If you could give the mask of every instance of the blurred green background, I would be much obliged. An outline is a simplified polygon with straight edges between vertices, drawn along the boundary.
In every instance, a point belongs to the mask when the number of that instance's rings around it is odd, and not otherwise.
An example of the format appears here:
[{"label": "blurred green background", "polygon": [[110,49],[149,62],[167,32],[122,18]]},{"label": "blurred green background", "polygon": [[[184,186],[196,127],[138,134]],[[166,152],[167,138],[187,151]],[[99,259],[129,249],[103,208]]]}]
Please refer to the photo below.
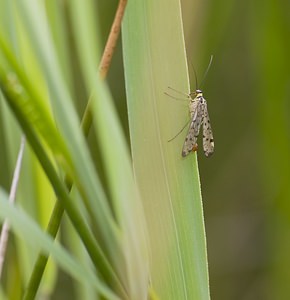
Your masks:
[{"label": "blurred green background", "polygon": [[290,294],[289,282],[290,278],[289,206],[290,194],[289,182],[290,174],[290,124],[289,120],[290,64],[289,58],[290,6],[284,1],[214,1],[194,3],[190,1],[183,1],[184,23],[188,53],[201,60],[203,68],[210,54],[214,54],[214,62],[204,85],[204,92],[208,102],[214,132],[216,149],[215,154],[209,161],[200,156],[200,171],[202,184],[209,257],[210,286],[213,299],[288,299]]},{"label": "blurred green background", "polygon": [[[289,299],[290,289],[290,149],[290,3],[286,1],[234,1],[230,0],[207,1],[181,0],[188,59],[194,65],[200,81],[206,68],[211,54],[215,55],[212,66],[202,87],[207,100],[215,139],[215,153],[209,160],[199,153],[199,158],[209,259],[210,288],[212,299]],[[109,77],[111,88],[122,118],[124,129],[128,129],[124,94],[121,48],[120,44]],[[102,15],[102,28],[104,36],[104,43],[110,27],[117,1],[99,1],[100,9],[107,13]],[[191,87],[195,89],[195,77],[191,76]]]}]

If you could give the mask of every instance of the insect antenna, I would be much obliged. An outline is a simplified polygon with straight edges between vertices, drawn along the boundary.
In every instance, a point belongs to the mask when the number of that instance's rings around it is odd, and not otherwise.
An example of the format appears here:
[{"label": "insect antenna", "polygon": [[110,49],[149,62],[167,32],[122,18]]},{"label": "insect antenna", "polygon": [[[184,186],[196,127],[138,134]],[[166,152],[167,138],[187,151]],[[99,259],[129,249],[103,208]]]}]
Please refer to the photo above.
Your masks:
[{"label": "insect antenna", "polygon": [[171,87],[169,87],[167,88],[179,94],[186,96],[188,99],[188,94],[175,89]]},{"label": "insect antenna", "polygon": [[164,94],[176,100],[181,101],[188,101],[189,95],[185,93],[182,92],[170,87],[167,88],[177,93],[186,97],[186,99],[184,98],[178,98],[171,95],[166,92],[164,92]]},{"label": "insect antenna", "polygon": [[198,83],[197,74],[193,64],[191,60],[190,63],[190,64],[194,72],[195,78],[195,90],[197,90],[199,88]]},{"label": "insect antenna", "polygon": [[207,68],[202,80],[201,83],[200,88],[204,82],[205,79],[211,66],[213,58],[213,54],[212,56],[211,54],[210,61]]}]

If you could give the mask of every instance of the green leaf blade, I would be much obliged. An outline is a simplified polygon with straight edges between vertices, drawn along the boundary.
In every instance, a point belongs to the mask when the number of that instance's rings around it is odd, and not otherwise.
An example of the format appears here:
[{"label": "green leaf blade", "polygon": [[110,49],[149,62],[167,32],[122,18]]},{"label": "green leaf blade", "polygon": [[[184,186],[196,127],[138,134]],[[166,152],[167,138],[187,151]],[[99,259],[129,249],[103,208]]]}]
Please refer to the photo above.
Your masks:
[{"label": "green leaf blade", "polygon": [[76,279],[86,284],[89,284],[102,294],[110,299],[118,299],[107,287],[106,285],[102,284],[93,272],[89,269],[85,268],[80,264],[67,252],[58,244],[53,241],[46,233],[42,232],[40,228],[19,209],[8,203],[8,197],[3,190],[0,190],[0,203],[1,207],[0,214],[0,218],[3,220],[7,218],[14,231],[32,245],[40,249],[46,253],[52,255],[56,260],[60,266]]},{"label": "green leaf blade", "polygon": [[200,186],[196,155],[193,154],[184,159],[180,156],[184,134],[180,136],[170,143],[166,142],[188,121],[188,108],[164,95],[168,86],[186,93],[188,92],[188,78],[179,1],[170,2],[164,1],[154,2],[150,1],[145,3],[129,2],[123,29],[124,59],[132,153],[135,173],[145,208],[151,249],[151,271],[152,285],[158,296],[162,299],[209,299],[209,293],[206,248]]}]

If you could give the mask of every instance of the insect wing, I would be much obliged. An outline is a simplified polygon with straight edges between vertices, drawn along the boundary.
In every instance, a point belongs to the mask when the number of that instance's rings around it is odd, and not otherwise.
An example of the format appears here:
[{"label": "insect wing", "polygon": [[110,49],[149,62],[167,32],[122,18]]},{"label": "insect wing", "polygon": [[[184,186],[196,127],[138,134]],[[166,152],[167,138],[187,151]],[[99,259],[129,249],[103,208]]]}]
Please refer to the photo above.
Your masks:
[{"label": "insect wing", "polygon": [[210,123],[210,121],[208,113],[206,100],[204,100],[204,104],[203,125],[203,148],[205,156],[208,157],[213,154],[214,150],[214,142],[213,135]]},{"label": "insect wing", "polygon": [[198,137],[203,118],[204,112],[204,107],[202,103],[196,97],[192,103],[190,109],[191,117],[191,121],[189,129],[186,137],[185,140],[182,151],[182,156],[184,157],[186,156],[193,151],[197,151],[198,146],[197,143],[197,137]]}]

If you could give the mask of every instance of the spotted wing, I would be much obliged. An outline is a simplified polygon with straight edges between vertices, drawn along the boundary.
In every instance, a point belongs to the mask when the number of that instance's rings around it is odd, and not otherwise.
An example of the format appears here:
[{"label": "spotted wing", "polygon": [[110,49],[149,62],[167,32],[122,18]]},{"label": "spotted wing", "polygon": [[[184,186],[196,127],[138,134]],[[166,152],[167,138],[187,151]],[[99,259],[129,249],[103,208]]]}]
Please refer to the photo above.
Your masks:
[{"label": "spotted wing", "polygon": [[203,148],[205,156],[208,157],[213,154],[214,150],[214,142],[213,135],[210,123],[210,121],[207,108],[207,104],[205,100],[204,101],[204,109],[203,128]]},{"label": "spotted wing", "polygon": [[198,148],[197,139],[203,119],[204,112],[204,105],[197,99],[195,99],[192,104],[192,107],[190,108],[191,116],[191,120],[189,129],[186,137],[184,143],[182,151],[182,156],[184,157],[186,156],[193,151],[197,151]]}]

